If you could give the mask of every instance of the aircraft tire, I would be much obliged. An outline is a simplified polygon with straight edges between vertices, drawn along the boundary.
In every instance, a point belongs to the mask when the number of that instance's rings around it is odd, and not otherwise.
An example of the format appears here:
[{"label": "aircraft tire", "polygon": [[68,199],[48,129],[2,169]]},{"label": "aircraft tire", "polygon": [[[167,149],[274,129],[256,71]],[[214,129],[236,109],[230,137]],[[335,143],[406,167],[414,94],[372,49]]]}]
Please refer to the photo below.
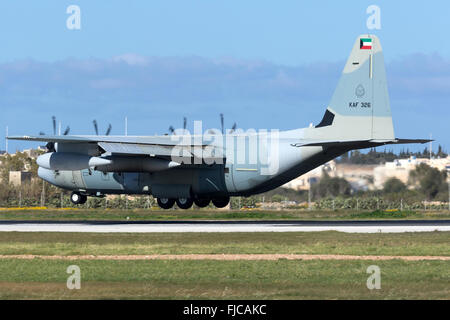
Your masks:
[{"label": "aircraft tire", "polygon": [[81,195],[81,200],[80,204],[82,204],[86,203],[87,199],[87,196],[85,195]]},{"label": "aircraft tire", "polygon": [[188,209],[192,206],[193,202],[193,199],[191,198],[178,198],[176,201],[178,207],[182,209]]},{"label": "aircraft tire", "polygon": [[168,209],[172,208],[175,202],[175,199],[169,198],[157,198],[157,202],[160,208],[164,209]]},{"label": "aircraft tire", "polygon": [[194,199],[194,201],[195,205],[201,208],[207,207],[209,205],[210,201],[210,199],[200,198],[196,199]]},{"label": "aircraft tire", "polygon": [[76,192],[72,192],[72,193],[70,197],[72,203],[76,205],[83,204],[87,201],[87,196],[85,195],[81,195],[80,193]]},{"label": "aircraft tire", "polygon": [[218,208],[222,208],[226,207],[229,203],[230,199],[229,197],[225,197],[221,198],[218,198],[212,199],[213,204]]}]

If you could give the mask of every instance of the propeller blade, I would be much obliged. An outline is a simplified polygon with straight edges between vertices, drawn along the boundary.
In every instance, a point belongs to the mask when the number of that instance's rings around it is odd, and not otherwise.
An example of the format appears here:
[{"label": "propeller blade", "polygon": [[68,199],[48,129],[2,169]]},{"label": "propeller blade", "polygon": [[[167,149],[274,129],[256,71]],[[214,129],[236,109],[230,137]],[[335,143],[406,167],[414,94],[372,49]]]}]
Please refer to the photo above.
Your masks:
[{"label": "propeller blade", "polygon": [[96,135],[98,135],[98,125],[96,120],[93,120],[93,123]]},{"label": "propeller blade", "polygon": [[221,131],[223,135],[224,133],[224,116],[221,112],[220,116],[221,122]]},{"label": "propeller blade", "polygon": [[63,133],[63,135],[68,135],[70,131],[70,127],[68,125]]},{"label": "propeller blade", "polygon": [[56,135],[56,117],[54,116],[52,116],[53,128],[53,134]]},{"label": "propeller blade", "polygon": [[183,129],[186,130],[187,124],[187,119],[185,116],[183,119]]},{"label": "propeller blade", "polygon": [[175,134],[175,130],[173,126],[171,126],[169,127],[169,131],[171,134]]},{"label": "propeller blade", "polygon": [[112,129],[112,125],[110,123],[105,134],[107,137],[109,135]]}]

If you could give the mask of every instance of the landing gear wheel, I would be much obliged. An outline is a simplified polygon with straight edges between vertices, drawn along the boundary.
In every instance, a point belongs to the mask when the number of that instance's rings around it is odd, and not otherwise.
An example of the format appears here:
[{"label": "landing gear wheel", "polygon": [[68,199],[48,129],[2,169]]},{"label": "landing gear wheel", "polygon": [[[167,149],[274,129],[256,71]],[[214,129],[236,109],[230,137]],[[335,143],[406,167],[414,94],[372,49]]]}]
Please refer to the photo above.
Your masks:
[{"label": "landing gear wheel", "polygon": [[157,198],[157,202],[160,208],[161,207],[163,209],[168,209],[172,208],[175,202],[175,199],[169,198]]},{"label": "landing gear wheel", "polygon": [[230,200],[230,198],[228,197],[224,197],[222,198],[218,198],[212,199],[213,204],[218,208],[222,208],[227,206]]},{"label": "landing gear wheel", "polygon": [[85,195],[81,195],[80,193],[76,192],[72,192],[72,193],[70,197],[72,203],[76,205],[83,204],[87,201],[87,196]]},{"label": "landing gear wheel", "polygon": [[195,205],[201,208],[207,207],[209,204],[210,203],[210,199],[203,199],[199,198],[201,199],[195,199],[194,201]]},{"label": "landing gear wheel", "polygon": [[188,209],[192,206],[193,202],[193,199],[191,198],[178,198],[176,201],[177,204],[179,208],[184,209]]}]

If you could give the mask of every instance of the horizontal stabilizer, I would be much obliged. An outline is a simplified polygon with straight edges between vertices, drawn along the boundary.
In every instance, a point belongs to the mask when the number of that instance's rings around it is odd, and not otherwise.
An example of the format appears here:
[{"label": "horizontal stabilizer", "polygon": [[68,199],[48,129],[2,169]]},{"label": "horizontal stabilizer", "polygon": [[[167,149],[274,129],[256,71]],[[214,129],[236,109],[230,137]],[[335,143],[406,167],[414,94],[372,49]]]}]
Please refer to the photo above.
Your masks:
[{"label": "horizontal stabilizer", "polygon": [[329,140],[313,141],[311,140],[303,142],[292,144],[292,146],[300,147],[311,146],[334,147],[350,147],[359,149],[373,147],[390,144],[400,144],[423,143],[427,143],[433,141],[429,139],[399,139],[397,138],[392,140],[390,139],[381,139],[359,140],[333,140],[335,141]]},{"label": "horizontal stabilizer", "polygon": [[397,144],[404,144],[419,143],[423,144],[424,143],[428,143],[434,141],[433,139],[398,139],[398,138],[394,140],[396,141],[392,143]]}]

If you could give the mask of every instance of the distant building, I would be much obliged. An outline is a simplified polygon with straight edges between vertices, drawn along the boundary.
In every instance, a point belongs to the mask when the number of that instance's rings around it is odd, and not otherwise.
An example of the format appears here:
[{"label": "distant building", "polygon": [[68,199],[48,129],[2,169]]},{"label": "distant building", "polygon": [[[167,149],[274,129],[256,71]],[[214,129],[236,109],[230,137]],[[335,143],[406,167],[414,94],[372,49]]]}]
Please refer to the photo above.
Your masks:
[{"label": "distant building", "polygon": [[386,162],[384,165],[375,167],[373,172],[374,178],[374,184],[375,188],[379,189],[383,188],[384,183],[391,178],[396,178],[400,180],[406,184],[408,181],[410,171],[414,170],[418,165],[423,163],[440,170],[445,170],[450,164],[450,155],[446,158],[417,158],[413,156],[407,159],[397,159],[392,162]]},{"label": "distant building", "polygon": [[32,158],[36,158],[44,152],[45,152],[46,149],[40,146],[36,149],[25,149],[21,152],[27,154],[28,157]]},{"label": "distant building", "polygon": [[374,189],[374,168],[378,165],[371,165],[349,164],[337,164],[334,177],[338,177],[343,178],[348,181],[354,190],[361,190],[365,191],[369,190]]},{"label": "distant building", "polygon": [[341,164],[336,164],[335,161],[331,161],[283,185],[283,187],[298,190],[309,190],[309,181],[313,184],[319,180],[325,171],[330,177],[338,177],[346,179],[351,185],[354,190],[365,190],[382,189],[386,181],[391,178],[397,178],[407,185],[410,171],[415,169],[417,165],[424,163],[440,170],[449,170],[450,166],[450,155],[446,158],[419,158],[411,157],[407,159],[399,159],[380,165]]},{"label": "distant building", "polygon": [[338,164],[333,160],[283,185],[283,187],[298,190],[309,190],[309,181],[313,184],[317,182],[322,178],[323,172],[325,172],[331,177],[338,177],[346,179],[350,184],[354,190],[364,190],[373,189],[373,171],[376,165],[366,165],[344,164]]},{"label": "distant building", "polygon": [[15,186],[21,186],[23,182],[27,182],[31,181],[31,176],[32,176],[31,172],[19,171],[10,171],[9,174],[9,182]]},{"label": "distant building", "polygon": [[297,190],[308,190],[311,184],[318,182],[322,176],[323,172],[327,172],[328,175],[333,176],[335,175],[336,167],[335,161],[332,160],[312,170],[297,178],[290,181],[281,187]]}]

